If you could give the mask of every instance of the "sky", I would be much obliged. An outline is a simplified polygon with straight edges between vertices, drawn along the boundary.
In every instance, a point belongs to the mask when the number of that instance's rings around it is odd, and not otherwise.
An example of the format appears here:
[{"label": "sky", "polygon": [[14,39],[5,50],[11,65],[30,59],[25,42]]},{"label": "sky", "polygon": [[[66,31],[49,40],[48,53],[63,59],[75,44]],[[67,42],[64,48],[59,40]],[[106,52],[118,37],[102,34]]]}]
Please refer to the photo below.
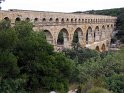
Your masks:
[{"label": "sky", "polygon": [[79,11],[94,10],[100,10],[104,9],[117,8],[124,7],[124,0],[4,0],[6,1],[2,3],[1,6],[2,6],[2,10],[15,9],[30,10],[46,11],[61,12],[72,12]]}]

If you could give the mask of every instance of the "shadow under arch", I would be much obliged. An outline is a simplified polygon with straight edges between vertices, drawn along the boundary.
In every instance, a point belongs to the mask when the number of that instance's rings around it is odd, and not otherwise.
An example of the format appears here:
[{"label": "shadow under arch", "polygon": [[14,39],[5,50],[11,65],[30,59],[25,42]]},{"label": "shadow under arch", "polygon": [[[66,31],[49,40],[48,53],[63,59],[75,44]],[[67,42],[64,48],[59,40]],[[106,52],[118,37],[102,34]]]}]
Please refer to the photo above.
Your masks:
[{"label": "shadow under arch", "polygon": [[104,25],[102,27],[100,39],[101,40],[105,38],[105,31],[106,29]]},{"label": "shadow under arch", "polygon": [[74,31],[72,43],[76,43],[75,44],[79,43],[81,46],[81,44],[83,40],[83,32],[81,28],[79,26],[78,29],[77,27],[75,31]]},{"label": "shadow under arch", "polygon": [[99,52],[100,52],[99,46],[96,46],[95,50]]},{"label": "shadow under arch", "polygon": [[15,20],[15,22],[17,22],[21,21],[21,18],[19,17],[18,16]]},{"label": "shadow under arch", "polygon": [[64,43],[66,43],[69,39],[69,34],[67,30],[68,29],[62,28],[64,29],[61,29],[58,35],[57,42],[58,45],[64,45]]},{"label": "shadow under arch", "polygon": [[30,18],[28,17],[24,20],[28,22],[30,21]]},{"label": "shadow under arch", "polygon": [[9,21],[10,21],[9,17],[5,17],[4,20]]},{"label": "shadow under arch", "polygon": [[99,41],[100,40],[99,31],[99,27],[97,26],[95,27],[94,36],[94,42]]},{"label": "shadow under arch", "polygon": [[50,31],[48,30],[43,30],[44,33],[47,41],[48,43],[53,44],[53,37]]},{"label": "shadow under arch", "polygon": [[88,43],[92,42],[92,28],[89,26],[86,33],[86,44],[90,44]]},{"label": "shadow under arch", "polygon": [[106,51],[106,47],[105,44],[102,44],[101,50],[103,51],[101,52],[105,52]]}]

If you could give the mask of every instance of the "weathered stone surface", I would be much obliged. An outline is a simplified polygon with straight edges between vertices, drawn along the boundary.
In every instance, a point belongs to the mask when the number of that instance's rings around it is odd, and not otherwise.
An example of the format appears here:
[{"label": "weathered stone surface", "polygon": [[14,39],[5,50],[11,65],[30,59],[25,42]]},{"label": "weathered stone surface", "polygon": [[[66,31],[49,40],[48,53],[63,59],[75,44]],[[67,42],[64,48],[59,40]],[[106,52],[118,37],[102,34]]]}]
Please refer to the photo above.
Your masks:
[{"label": "weathered stone surface", "polygon": [[[91,49],[95,49],[102,52],[103,51],[107,51],[110,43],[112,33],[115,27],[116,17],[100,15],[81,14],[66,13],[52,12],[35,11],[25,10],[12,10],[12,9],[8,11],[0,11],[0,20],[4,19],[7,20],[11,20],[12,25],[14,25],[15,21],[26,20],[27,20],[33,23],[34,24],[34,28],[32,28],[36,31],[44,31],[46,35],[47,39],[48,42],[54,45],[55,50],[58,51],[59,51],[65,48],[71,48],[74,32],[76,31],[78,32],[79,42],[82,47],[87,47]],[[62,45],[57,44],[58,35],[60,31],[62,31],[64,36],[64,44]]]}]

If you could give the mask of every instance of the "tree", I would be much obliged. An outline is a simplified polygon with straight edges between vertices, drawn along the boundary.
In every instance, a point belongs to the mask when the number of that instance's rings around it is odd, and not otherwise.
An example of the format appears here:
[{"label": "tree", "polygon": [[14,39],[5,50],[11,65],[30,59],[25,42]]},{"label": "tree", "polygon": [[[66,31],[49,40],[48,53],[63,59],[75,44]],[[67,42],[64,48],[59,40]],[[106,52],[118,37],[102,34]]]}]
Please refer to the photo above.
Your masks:
[{"label": "tree", "polygon": [[89,89],[87,93],[112,93],[110,92],[106,89],[98,87],[93,87],[95,88],[91,88],[90,91]]},{"label": "tree", "polygon": [[116,74],[112,76],[107,78],[106,81],[106,85],[108,89],[113,91],[115,93],[124,93],[124,74]]},{"label": "tree", "polygon": [[91,58],[95,58],[93,57],[97,58],[99,55],[99,53],[97,51],[88,49],[89,48],[84,48],[78,47],[80,48],[69,49],[63,50],[63,51],[67,57],[73,60],[78,60],[76,61],[80,64],[90,59]]},{"label": "tree", "polygon": [[14,52],[14,55],[18,56],[18,65],[20,69],[20,77],[25,76],[26,80],[27,89],[34,90],[41,88],[47,90],[59,90],[63,91],[68,89],[69,77],[71,73],[72,66],[71,64],[72,61],[65,57],[63,54],[54,52],[53,46],[48,43],[47,42],[43,33],[41,32],[34,32],[32,28],[32,26],[29,22],[25,22],[24,21],[20,22],[15,25],[15,29],[17,33],[19,41],[18,42]]},{"label": "tree", "polygon": [[14,54],[13,56],[13,51],[15,47],[18,40],[16,34],[15,30],[11,28],[9,23],[7,22],[9,21],[5,21],[5,20],[1,22],[0,25],[0,77],[2,78],[9,77],[13,77],[13,75],[17,74],[19,71],[17,64],[17,58]]}]

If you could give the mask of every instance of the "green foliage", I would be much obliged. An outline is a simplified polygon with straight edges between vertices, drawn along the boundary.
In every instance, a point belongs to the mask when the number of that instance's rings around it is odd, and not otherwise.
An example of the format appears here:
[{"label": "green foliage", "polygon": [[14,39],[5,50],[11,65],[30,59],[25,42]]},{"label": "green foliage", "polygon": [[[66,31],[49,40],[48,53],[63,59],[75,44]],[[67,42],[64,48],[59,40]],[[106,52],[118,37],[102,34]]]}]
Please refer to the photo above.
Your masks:
[{"label": "green foliage", "polygon": [[6,29],[10,28],[11,24],[10,26],[10,21],[8,20],[2,20],[0,23],[0,31],[3,30],[8,30]]},{"label": "green foliage", "polygon": [[[3,21],[0,25],[0,86],[0,92],[7,93],[7,92],[12,93],[27,93],[25,92],[29,90],[33,92],[34,92],[39,89],[41,89],[49,91],[51,90],[60,91],[63,93],[68,91],[69,83],[78,82],[78,83],[82,83],[86,86],[79,88],[83,88],[87,90],[90,86],[91,89],[94,86],[104,87],[104,78],[107,82],[106,88],[107,86],[107,88],[112,90],[113,88],[117,90],[118,91],[122,91],[123,87],[121,86],[124,84],[119,81],[123,80],[121,74],[123,74],[124,70],[124,48],[121,48],[121,51],[119,51],[113,54],[111,53],[106,52],[101,54],[96,51],[93,50],[80,48],[80,47],[69,50],[65,50],[61,53],[58,53],[54,52],[53,46],[47,43],[45,36],[42,32],[34,32],[32,28],[33,27],[31,23],[23,21],[17,22],[16,23],[14,27],[10,27],[8,23],[8,21]],[[110,80],[116,82],[113,86],[112,82],[109,86]],[[118,73],[118,76],[113,76]],[[118,79],[119,83],[115,80]]]},{"label": "green foliage", "polygon": [[99,58],[94,60],[95,59],[92,59],[88,61],[81,65],[78,65],[78,68],[80,72],[79,74],[79,78],[80,82],[82,82],[86,81],[90,78],[93,77],[91,78],[106,77],[113,75],[113,74],[118,72],[118,68],[122,67],[121,66],[121,62],[120,64],[117,60],[116,62],[115,59],[113,56],[108,55],[107,57],[103,59]]},{"label": "green foliage", "polygon": [[10,77],[8,78],[13,77],[14,77],[19,73],[19,69],[17,65],[17,60],[16,56],[11,53],[8,51],[3,51],[5,52],[1,51],[0,52],[0,76],[1,78]]},{"label": "green foliage", "polygon": [[[0,25],[0,76],[1,92],[5,93],[9,92],[10,93],[21,93],[26,90],[30,90],[35,92],[38,88],[40,88],[44,90],[58,90],[63,92],[68,90],[69,81],[71,73],[72,73],[73,61],[65,57],[62,53],[58,53],[54,52],[53,46],[47,43],[45,36],[42,32],[34,32],[32,28],[33,26],[32,24],[27,21],[24,21],[16,22],[15,26],[13,27],[8,26],[8,21],[3,21]],[[22,79],[20,82],[20,78]]]},{"label": "green foliage", "polygon": [[108,89],[113,91],[115,93],[124,93],[124,74],[116,74],[112,76],[107,78],[106,81],[106,85]]},{"label": "green foliage", "polygon": [[[92,72],[90,73],[94,72],[91,70],[95,68],[93,66],[91,69],[91,65],[88,64],[90,63],[86,62],[91,59],[95,59],[94,60],[98,58],[100,55],[98,52],[93,50],[80,48],[81,49],[72,49],[68,50],[70,49],[62,51],[66,54],[64,55],[71,59],[75,61],[74,65],[73,63],[73,68],[70,81],[73,82],[81,82],[79,83],[86,81],[89,77],[91,74],[88,73]],[[94,63],[93,61],[92,63]],[[95,64],[97,64],[96,62]]]},{"label": "green foliage", "polygon": [[106,89],[98,87],[94,87],[90,89],[87,93],[112,93],[110,92]]},{"label": "green foliage", "polygon": [[58,36],[57,43],[58,44],[63,44],[64,42],[63,32],[61,30]]},{"label": "green foliage", "polygon": [[72,43],[73,42],[74,43],[78,43],[78,32],[76,31],[74,34]]},{"label": "green foliage", "polygon": [[86,48],[81,48],[77,49],[68,49],[63,51],[67,57],[78,62],[80,64],[85,62],[91,58],[96,58],[100,55],[99,54],[97,51],[88,49]]},{"label": "green foliage", "polygon": [[15,47],[18,40],[16,35],[16,31],[15,33],[14,29],[10,28],[8,21],[5,21],[5,20],[1,22],[0,25],[0,76],[1,78],[8,77],[12,77],[17,74],[18,74],[19,70],[18,66],[17,65],[17,58],[14,54],[13,56],[13,51]]},{"label": "green foliage", "polygon": [[3,21],[0,23],[0,27],[1,25],[2,27],[0,30],[0,50],[8,50],[6,49],[10,50],[14,48],[16,44],[17,40],[18,41],[16,33],[17,32],[13,31],[15,30],[9,27],[7,28],[6,26],[5,29],[3,25],[7,25],[6,24],[8,25],[8,21]]},{"label": "green foliage", "polygon": [[19,40],[21,38],[23,38],[30,35],[33,30],[32,27],[34,26],[32,24],[26,21],[18,21],[20,22],[16,22],[15,27],[14,27],[18,35]]},{"label": "green foliage", "polygon": [[7,79],[3,80],[0,84],[0,93],[27,93],[25,89],[24,88],[25,84],[25,80],[21,79],[14,79],[16,80],[12,79]]}]

